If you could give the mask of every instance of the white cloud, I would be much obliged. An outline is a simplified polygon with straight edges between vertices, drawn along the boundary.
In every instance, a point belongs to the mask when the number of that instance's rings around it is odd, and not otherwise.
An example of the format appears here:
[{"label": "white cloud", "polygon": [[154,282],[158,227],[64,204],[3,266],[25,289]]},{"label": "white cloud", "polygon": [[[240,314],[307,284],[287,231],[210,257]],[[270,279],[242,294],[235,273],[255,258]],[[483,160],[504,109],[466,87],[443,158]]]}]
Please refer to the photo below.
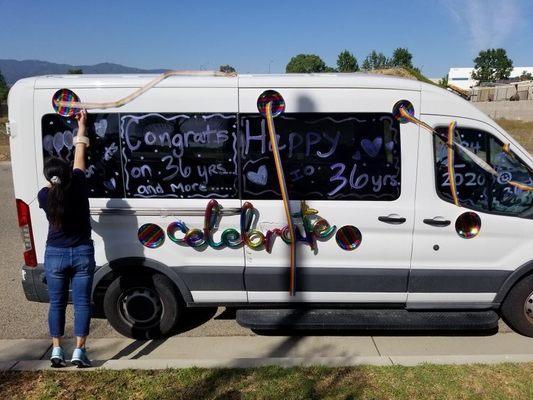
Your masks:
[{"label": "white cloud", "polygon": [[520,12],[520,0],[441,0],[441,2],[448,10],[457,24],[467,29],[469,36],[470,44],[475,51],[481,50],[492,47],[500,47],[504,45],[510,35],[523,27],[523,19]]}]

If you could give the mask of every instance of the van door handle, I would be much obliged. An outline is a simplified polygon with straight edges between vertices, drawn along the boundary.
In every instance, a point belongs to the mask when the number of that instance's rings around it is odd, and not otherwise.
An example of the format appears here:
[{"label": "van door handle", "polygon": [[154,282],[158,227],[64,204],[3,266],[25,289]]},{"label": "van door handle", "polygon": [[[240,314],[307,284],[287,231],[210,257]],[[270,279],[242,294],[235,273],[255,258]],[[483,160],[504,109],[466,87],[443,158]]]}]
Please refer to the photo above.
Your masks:
[{"label": "van door handle", "polygon": [[424,219],[423,221],[425,224],[437,227],[445,227],[450,225],[451,221],[449,220],[433,218],[431,219]]},{"label": "van door handle", "polygon": [[402,224],[406,222],[406,218],[398,216],[397,217],[389,216],[380,216],[379,215],[378,220],[385,223],[397,225]]}]

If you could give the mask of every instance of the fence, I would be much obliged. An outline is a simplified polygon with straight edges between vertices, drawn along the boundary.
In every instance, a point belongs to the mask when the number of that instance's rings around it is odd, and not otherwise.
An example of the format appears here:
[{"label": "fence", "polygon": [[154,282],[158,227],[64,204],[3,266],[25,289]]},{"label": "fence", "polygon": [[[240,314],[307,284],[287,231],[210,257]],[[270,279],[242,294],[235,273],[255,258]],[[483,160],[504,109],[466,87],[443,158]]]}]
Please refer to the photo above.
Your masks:
[{"label": "fence", "polygon": [[526,81],[515,84],[510,84],[498,86],[486,87],[476,87],[472,88],[470,100],[473,102],[482,102],[505,101],[512,100],[510,99],[514,96],[513,100],[533,100],[533,81]]}]

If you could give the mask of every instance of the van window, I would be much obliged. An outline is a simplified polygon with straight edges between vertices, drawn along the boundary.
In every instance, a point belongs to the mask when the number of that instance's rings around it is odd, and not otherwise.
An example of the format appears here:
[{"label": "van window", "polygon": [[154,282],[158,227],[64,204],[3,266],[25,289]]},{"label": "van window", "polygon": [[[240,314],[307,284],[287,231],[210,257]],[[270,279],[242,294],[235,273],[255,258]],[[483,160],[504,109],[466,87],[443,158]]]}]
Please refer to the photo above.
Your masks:
[{"label": "van window", "polygon": [[[90,145],[87,151],[87,164],[86,173],[90,196],[96,198],[120,198],[124,196],[121,163],[118,114],[92,114],[88,114],[87,133],[90,139]],[[49,157],[58,157],[73,163],[74,153],[73,139],[77,133],[77,120],[73,117],[69,118],[60,116],[56,114],[47,114],[42,117],[42,136],[43,156],[44,160]]]},{"label": "van window", "polygon": [[[468,148],[498,171],[499,176],[495,177],[485,171],[456,149],[454,153],[454,159],[455,175],[458,199],[461,206],[490,213],[519,216],[529,211],[533,203],[533,192],[526,192],[507,184],[508,180],[512,180],[530,185],[533,184],[533,173],[523,162],[513,156],[507,155],[503,150],[503,143],[488,133],[478,129],[457,128],[456,133],[456,140],[460,140],[461,144]],[[436,130],[442,138],[434,138],[434,144],[436,167],[436,188],[440,197],[449,202],[453,202],[450,190],[450,185],[447,164],[447,147],[445,143],[448,129],[443,127]]]},{"label": "van window", "polygon": [[[398,122],[388,113],[344,113],[326,114],[288,113],[274,118],[280,154],[291,199],[326,200],[344,200],[391,201],[400,197],[401,163],[400,131]],[[244,199],[281,199],[265,121],[260,115],[242,115],[239,122],[242,158],[242,191]]]},{"label": "van window", "polygon": [[123,152],[124,185],[127,197],[146,198],[150,197],[173,198],[238,198],[238,163],[236,115],[210,114],[168,114],[149,113],[149,114],[120,114],[120,128]]},{"label": "van window", "polygon": [[[88,152],[86,173],[91,198],[238,198],[238,157],[236,115],[210,114],[96,114],[90,113],[88,123],[88,133],[91,143]],[[74,153],[73,139],[77,131],[77,121],[73,118],[62,117],[56,114],[48,114],[42,117],[43,157],[56,156],[72,162]]]},{"label": "van window", "polygon": [[[91,197],[99,198],[239,198],[239,184],[242,191],[242,197],[249,199],[281,199],[264,118],[259,115],[213,114],[169,114],[155,113],[121,114],[90,114],[89,116],[88,131],[91,142],[88,152],[88,175]],[[316,114],[285,114],[275,119],[280,151],[291,199],[392,201],[400,197],[401,163],[400,133],[398,123],[388,113]],[[74,150],[72,140],[77,130],[76,119],[49,114],[42,118],[43,156],[55,155],[72,162]]]}]

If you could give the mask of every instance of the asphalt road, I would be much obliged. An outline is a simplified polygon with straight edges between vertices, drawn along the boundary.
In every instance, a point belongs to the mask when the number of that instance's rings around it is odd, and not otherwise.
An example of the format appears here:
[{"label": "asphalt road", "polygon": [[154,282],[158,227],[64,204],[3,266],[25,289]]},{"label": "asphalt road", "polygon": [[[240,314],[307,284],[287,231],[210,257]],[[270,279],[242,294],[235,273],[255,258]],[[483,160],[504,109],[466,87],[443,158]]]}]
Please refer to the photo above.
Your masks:
[{"label": "asphalt road", "polygon": [[[21,283],[21,267],[23,263],[23,245],[17,220],[10,163],[0,162],[0,339],[29,338],[48,338],[47,317],[48,305],[29,301],[25,298]],[[251,331],[239,326],[224,309],[219,309],[215,316],[211,310],[202,311],[196,310],[191,311],[186,325],[178,335],[189,336],[219,336],[254,335]],[[91,326],[91,337],[121,337],[105,320],[93,319]],[[71,335],[73,317],[72,306],[68,306],[67,315],[66,337]]]}]

